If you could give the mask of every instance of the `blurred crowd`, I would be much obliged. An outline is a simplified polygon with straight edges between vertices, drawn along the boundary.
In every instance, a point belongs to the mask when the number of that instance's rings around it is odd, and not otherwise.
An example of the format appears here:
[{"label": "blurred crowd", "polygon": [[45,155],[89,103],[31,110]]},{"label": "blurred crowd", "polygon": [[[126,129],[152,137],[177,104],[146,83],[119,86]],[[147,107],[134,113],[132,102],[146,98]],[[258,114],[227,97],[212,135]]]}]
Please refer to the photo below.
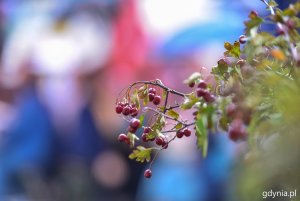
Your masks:
[{"label": "blurred crowd", "polygon": [[228,188],[230,172],[238,152],[243,152],[243,145],[232,145],[224,134],[214,134],[210,138],[208,159],[203,160],[196,148],[195,139],[185,139],[174,143],[158,158],[153,167],[153,176],[151,180],[143,179],[143,171],[148,164],[139,164],[128,159],[129,147],[116,141],[118,134],[126,129],[126,122],[114,113],[115,100],[121,90],[133,81],[160,79],[167,85],[178,90],[185,91],[190,90],[181,82],[194,71],[209,72],[209,68],[222,56],[223,41],[233,41],[243,33],[243,22],[247,17],[249,11],[255,9],[260,12],[264,12],[265,7],[260,1],[200,0],[56,0],[0,0],[0,7],[0,153],[0,201],[97,201],[211,201],[234,200]]}]

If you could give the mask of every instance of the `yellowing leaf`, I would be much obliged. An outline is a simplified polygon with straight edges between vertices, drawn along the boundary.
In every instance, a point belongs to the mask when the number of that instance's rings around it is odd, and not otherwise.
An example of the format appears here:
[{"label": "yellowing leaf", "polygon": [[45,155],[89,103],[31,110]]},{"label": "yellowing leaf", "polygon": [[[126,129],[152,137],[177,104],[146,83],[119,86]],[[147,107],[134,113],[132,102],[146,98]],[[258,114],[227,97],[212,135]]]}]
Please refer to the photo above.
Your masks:
[{"label": "yellowing leaf", "polygon": [[179,115],[176,111],[172,110],[168,110],[167,115],[170,115],[168,116],[175,118],[173,119],[178,119],[179,117]]},{"label": "yellowing leaf", "polygon": [[281,61],[285,61],[286,59],[286,57],[282,51],[278,49],[274,49],[271,51],[271,55],[275,58]]}]

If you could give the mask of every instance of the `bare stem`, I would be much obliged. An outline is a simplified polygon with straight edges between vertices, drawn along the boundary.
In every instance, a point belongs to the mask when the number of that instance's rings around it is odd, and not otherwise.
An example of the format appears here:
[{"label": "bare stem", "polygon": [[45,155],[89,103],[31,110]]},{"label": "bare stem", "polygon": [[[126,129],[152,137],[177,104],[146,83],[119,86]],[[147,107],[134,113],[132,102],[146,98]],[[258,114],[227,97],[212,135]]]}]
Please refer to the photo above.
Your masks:
[{"label": "bare stem", "polygon": [[164,104],[163,113],[165,114],[167,110],[166,109],[168,101],[169,94],[169,90],[166,91],[166,96]]}]

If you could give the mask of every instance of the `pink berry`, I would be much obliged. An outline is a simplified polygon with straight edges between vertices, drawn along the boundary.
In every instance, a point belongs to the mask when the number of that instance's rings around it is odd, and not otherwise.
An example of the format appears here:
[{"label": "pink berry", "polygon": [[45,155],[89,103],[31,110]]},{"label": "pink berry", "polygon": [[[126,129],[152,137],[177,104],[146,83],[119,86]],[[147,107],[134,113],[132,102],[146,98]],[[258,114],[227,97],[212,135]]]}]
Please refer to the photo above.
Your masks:
[{"label": "pink berry", "polygon": [[147,133],[147,134],[151,132],[151,128],[149,127],[145,127],[143,133]]},{"label": "pink berry", "polygon": [[150,169],[146,169],[148,170],[145,170],[144,175],[144,177],[149,179],[149,177],[150,179],[152,175],[152,171]]},{"label": "pink berry", "polygon": [[155,94],[153,93],[149,93],[148,95],[150,103],[151,102],[154,100]]},{"label": "pink berry", "polygon": [[196,92],[198,97],[203,97],[206,93],[207,95],[208,91],[202,88],[197,88]]},{"label": "pink berry", "polygon": [[126,116],[130,114],[131,112],[131,107],[128,105],[124,107],[122,111],[122,114]]},{"label": "pink berry", "polygon": [[154,88],[149,88],[148,92],[149,94],[152,93],[155,95],[156,95],[156,89]]},{"label": "pink berry", "polygon": [[195,82],[191,82],[187,85],[189,85],[189,87],[193,88],[195,86]]},{"label": "pink berry", "polygon": [[155,105],[159,105],[161,100],[161,97],[158,95],[156,95],[153,100],[153,104]]},{"label": "pink berry", "polygon": [[138,115],[138,109],[134,107],[135,108],[132,108],[131,112],[131,116],[134,117]]},{"label": "pink berry", "polygon": [[245,35],[241,35],[239,38],[240,45],[241,44],[245,44],[247,40],[246,36]]},{"label": "pink berry", "polygon": [[130,127],[134,128],[135,129],[139,128],[140,126],[140,120],[138,119],[135,118],[131,119],[130,123]]},{"label": "pink berry", "polygon": [[185,136],[188,137],[191,135],[191,130],[187,128],[183,131]]},{"label": "pink berry", "polygon": [[207,84],[204,80],[200,80],[199,85],[198,83],[198,88],[206,89],[207,88]]},{"label": "pink berry", "polygon": [[123,110],[123,106],[122,106],[119,104],[118,103],[115,109],[115,110],[117,114],[121,114]]},{"label": "pink berry", "polygon": [[236,119],[230,124],[229,131],[229,138],[234,141],[245,140],[247,137],[247,132],[246,127],[241,119]]},{"label": "pink berry", "polygon": [[177,139],[178,138],[182,138],[184,134],[183,130],[180,130],[176,132]]}]

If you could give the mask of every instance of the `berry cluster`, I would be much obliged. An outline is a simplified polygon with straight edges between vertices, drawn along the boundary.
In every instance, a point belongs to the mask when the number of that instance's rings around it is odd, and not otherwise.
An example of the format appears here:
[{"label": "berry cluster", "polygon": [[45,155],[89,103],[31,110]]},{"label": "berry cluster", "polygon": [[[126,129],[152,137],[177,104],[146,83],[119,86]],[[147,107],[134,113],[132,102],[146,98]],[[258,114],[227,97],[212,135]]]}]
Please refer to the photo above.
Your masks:
[{"label": "berry cluster", "polygon": [[142,139],[144,142],[153,141],[156,139],[154,138],[149,137],[149,133],[153,130],[149,127],[144,127],[143,134],[142,135]]},{"label": "berry cluster", "polygon": [[168,141],[166,137],[164,136],[160,136],[155,139],[155,143],[160,146],[162,146],[163,149],[166,149],[168,146]]},{"label": "berry cluster", "polygon": [[208,91],[210,90],[207,90],[207,83],[205,81],[201,80],[200,81],[198,84],[196,91],[196,93],[198,97],[201,97],[206,101],[204,102],[211,103],[215,101],[215,96]]},{"label": "berry cluster", "polygon": [[191,130],[188,128],[186,128],[182,130],[178,130],[176,133],[177,138],[182,138],[184,136],[189,137],[191,134]]},{"label": "berry cluster", "polygon": [[148,97],[150,102],[151,102],[155,105],[159,105],[161,101],[161,96],[156,94],[158,93],[157,92],[155,88],[149,88],[148,93]]},{"label": "berry cluster", "polygon": [[246,125],[249,124],[249,123],[251,119],[251,111],[248,110],[239,106],[238,107],[236,103],[230,103],[226,108],[226,113],[228,117],[232,119],[232,121],[229,126],[228,135],[229,133],[229,138],[234,141],[239,141],[248,139],[247,138],[247,132]]},{"label": "berry cluster", "polygon": [[128,128],[128,132],[133,133],[135,133],[140,126],[140,120],[135,118],[134,118],[132,119],[131,120]]},{"label": "berry cluster", "polygon": [[127,103],[124,103],[120,102],[118,103],[117,104],[115,110],[117,114],[123,114],[125,116],[132,115],[130,116],[134,117],[138,115],[138,109],[133,104],[131,105]]}]

